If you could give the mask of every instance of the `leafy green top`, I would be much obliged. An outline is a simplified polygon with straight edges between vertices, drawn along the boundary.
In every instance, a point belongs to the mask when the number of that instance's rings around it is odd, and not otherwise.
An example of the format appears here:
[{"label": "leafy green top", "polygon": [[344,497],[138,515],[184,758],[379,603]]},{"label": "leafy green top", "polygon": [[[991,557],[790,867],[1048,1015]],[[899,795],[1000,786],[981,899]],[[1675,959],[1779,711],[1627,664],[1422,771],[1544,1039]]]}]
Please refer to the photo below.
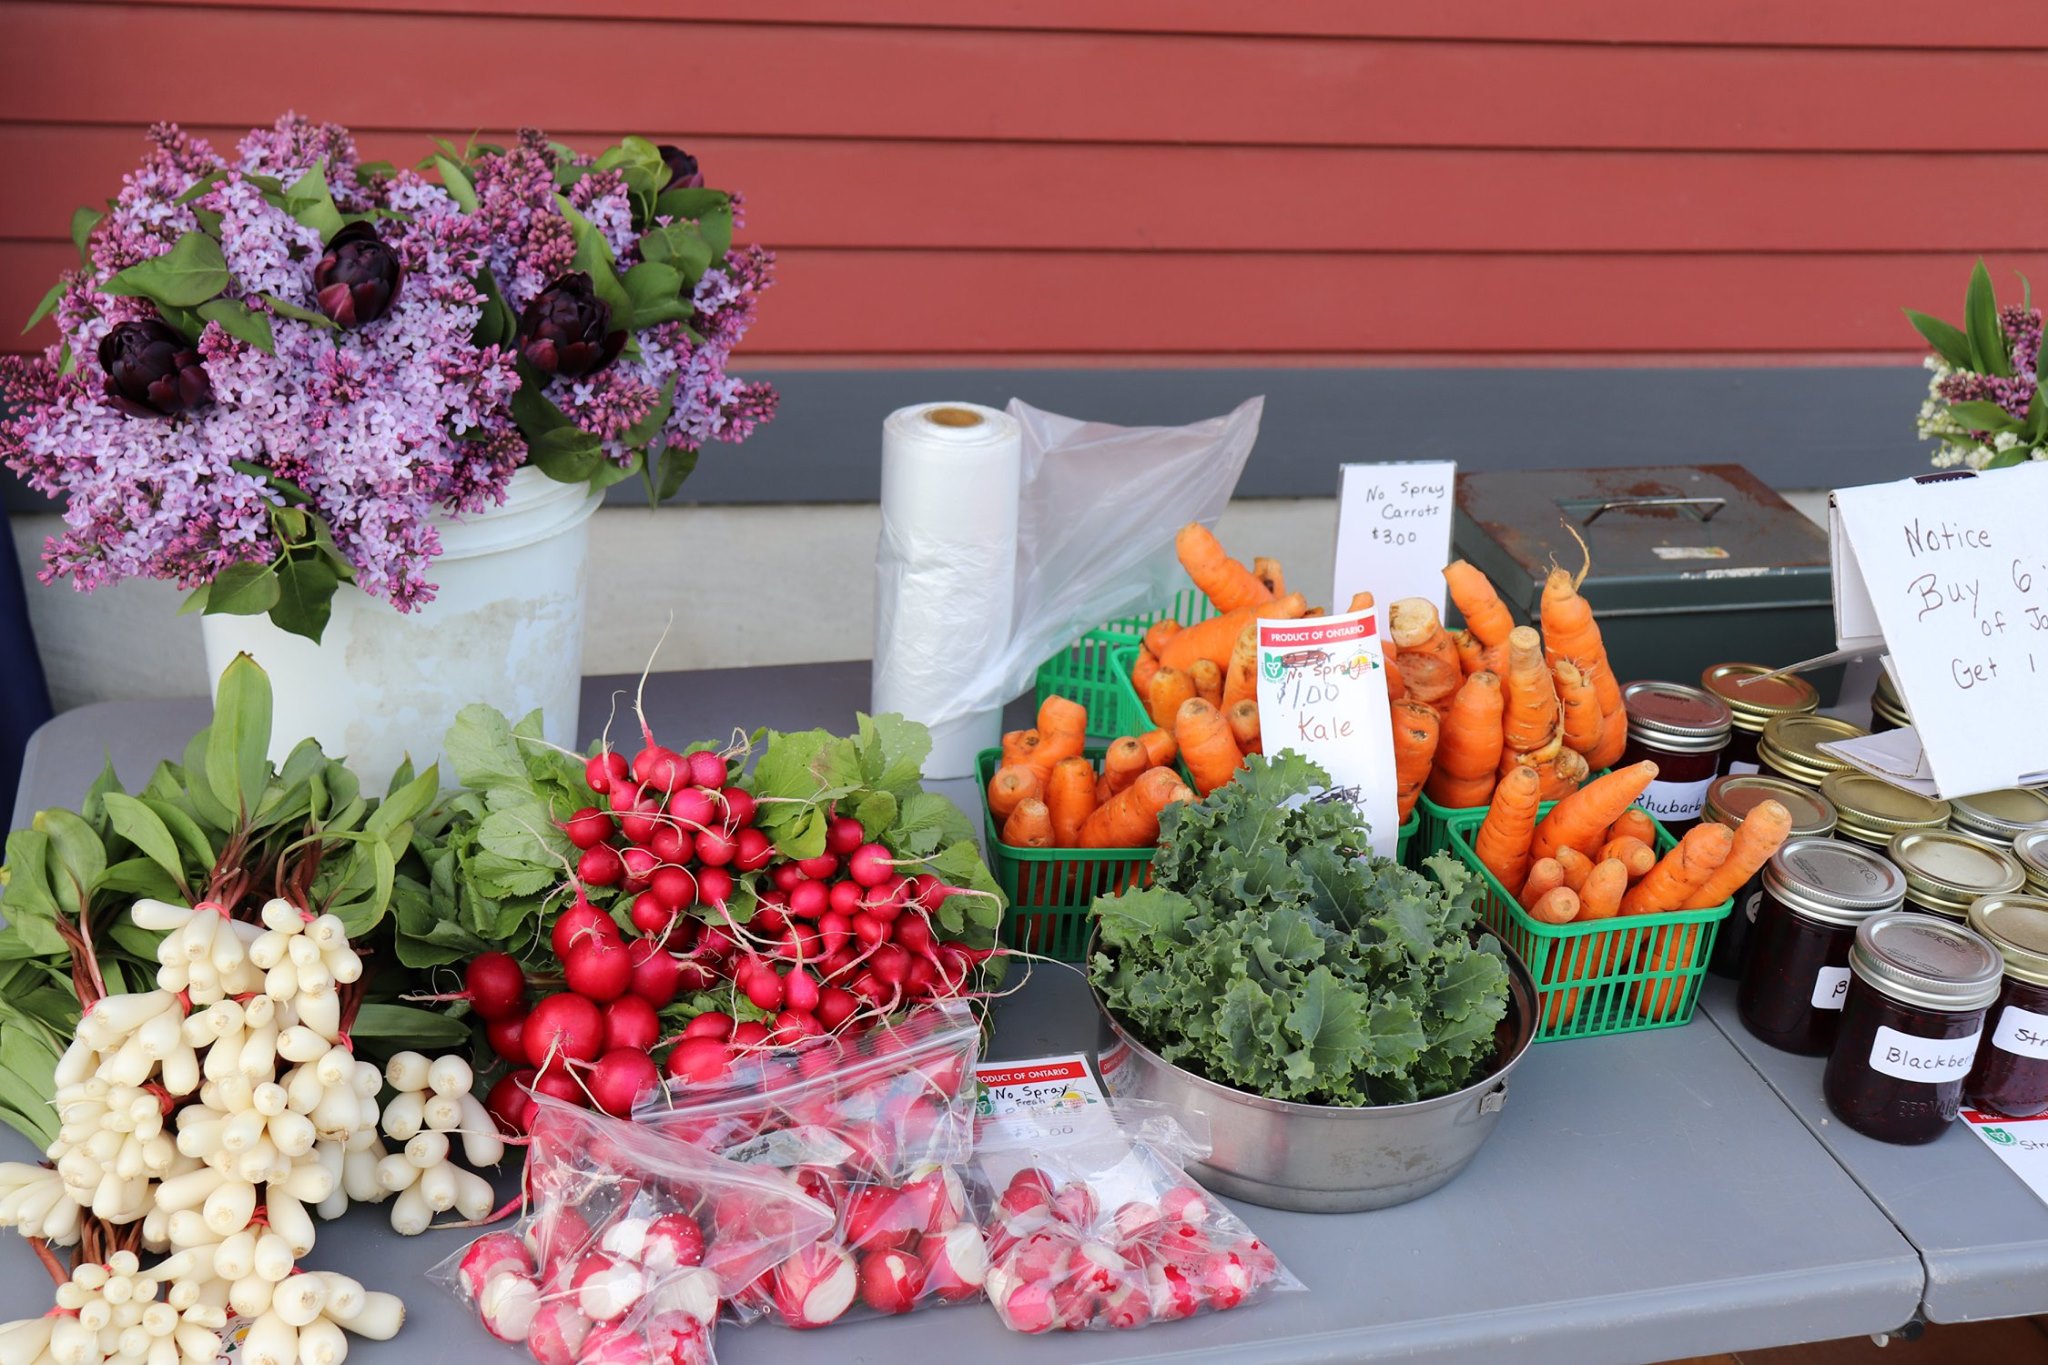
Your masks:
[{"label": "leafy green top", "polygon": [[1168,807],[1151,886],[1096,900],[1101,944],[1089,974],[1115,1015],[1165,1058],[1212,1080],[1274,1099],[1351,1106],[1410,1102],[1462,1089],[1492,1057],[1495,1026],[1507,1013],[1508,976],[1498,943],[1488,935],[1473,943],[1476,890],[1463,867],[1448,859],[1431,859],[1435,882],[1383,858],[1366,856],[1366,831],[1349,802],[1311,799],[1329,784],[1327,774],[1289,751],[1273,758],[1252,757],[1234,780],[1197,804]]}]

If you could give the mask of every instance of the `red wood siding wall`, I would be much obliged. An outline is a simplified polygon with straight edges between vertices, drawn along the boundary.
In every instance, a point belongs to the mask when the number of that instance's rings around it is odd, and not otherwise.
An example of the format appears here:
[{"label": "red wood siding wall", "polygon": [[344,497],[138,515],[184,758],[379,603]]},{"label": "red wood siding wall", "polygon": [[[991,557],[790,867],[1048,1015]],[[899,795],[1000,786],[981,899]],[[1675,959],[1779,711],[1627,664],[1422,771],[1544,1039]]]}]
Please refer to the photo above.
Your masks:
[{"label": "red wood siding wall", "polygon": [[175,118],[221,142],[288,107],[354,126],[367,157],[407,158],[428,134],[502,133],[526,122],[591,148],[631,130],[684,142],[721,184],[748,192],[751,236],[780,250],[783,270],[750,346],[756,362],[1176,358],[1508,361],[1901,358],[1918,352],[1899,305],[1956,314],[1972,256],[2048,281],[2048,7],[2031,0],[1936,6],[1917,0],[1550,0],[1537,6],[1466,0],[703,0],[238,0],[95,3],[13,0],[0,10],[0,318],[21,318],[69,258],[69,209],[111,193],[151,119]]}]

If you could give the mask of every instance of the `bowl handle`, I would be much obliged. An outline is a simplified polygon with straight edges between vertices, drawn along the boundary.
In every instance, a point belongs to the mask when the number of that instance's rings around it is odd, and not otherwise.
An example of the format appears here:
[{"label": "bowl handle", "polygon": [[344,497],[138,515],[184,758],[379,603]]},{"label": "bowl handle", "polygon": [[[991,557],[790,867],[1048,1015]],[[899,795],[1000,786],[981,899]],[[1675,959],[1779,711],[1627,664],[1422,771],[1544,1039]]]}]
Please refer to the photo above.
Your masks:
[{"label": "bowl handle", "polygon": [[1503,1109],[1507,1100],[1508,1090],[1507,1083],[1503,1080],[1492,1087],[1479,1097],[1476,1109],[1468,1112],[1459,1122],[1460,1126],[1481,1121]]}]

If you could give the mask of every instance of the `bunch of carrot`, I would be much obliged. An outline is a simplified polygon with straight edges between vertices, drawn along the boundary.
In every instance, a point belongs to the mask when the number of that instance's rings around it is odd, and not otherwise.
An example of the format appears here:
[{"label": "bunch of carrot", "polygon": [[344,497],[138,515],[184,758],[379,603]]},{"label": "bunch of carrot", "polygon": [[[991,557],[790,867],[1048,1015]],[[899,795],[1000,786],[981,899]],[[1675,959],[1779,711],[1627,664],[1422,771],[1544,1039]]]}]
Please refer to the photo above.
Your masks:
[{"label": "bunch of carrot", "polygon": [[1174,801],[1193,800],[1195,796],[1172,766],[1178,749],[1174,736],[1162,730],[1116,740],[1106,749],[1100,768],[1084,754],[1087,708],[1068,699],[1052,695],[1039,706],[1037,727],[1003,735],[1003,761],[990,780],[986,801],[1005,845],[1033,848],[1137,848],[1154,846],[1159,836],[1159,814]]},{"label": "bunch of carrot", "polygon": [[[1727,900],[1765,864],[1790,833],[1788,809],[1773,800],[1758,804],[1735,830],[1713,823],[1698,824],[1661,858],[1656,854],[1654,822],[1634,803],[1658,773],[1657,764],[1645,761],[1608,773],[1563,798],[1539,821],[1542,781],[1534,767],[1519,765],[1501,780],[1472,844],[1475,856],[1534,920],[1552,925],[1713,907]],[[1548,968],[1545,985],[1603,977],[1638,959],[1637,971],[1674,971],[1689,965],[1699,926],[1681,926],[1659,935],[1646,935],[1639,955],[1634,935],[1577,939],[1566,959]],[[1637,1008],[1654,1018],[1667,1017],[1684,999],[1682,982],[1644,982],[1638,989]],[[1574,989],[1550,1001],[1550,1021],[1572,1018],[1579,994]]]}]

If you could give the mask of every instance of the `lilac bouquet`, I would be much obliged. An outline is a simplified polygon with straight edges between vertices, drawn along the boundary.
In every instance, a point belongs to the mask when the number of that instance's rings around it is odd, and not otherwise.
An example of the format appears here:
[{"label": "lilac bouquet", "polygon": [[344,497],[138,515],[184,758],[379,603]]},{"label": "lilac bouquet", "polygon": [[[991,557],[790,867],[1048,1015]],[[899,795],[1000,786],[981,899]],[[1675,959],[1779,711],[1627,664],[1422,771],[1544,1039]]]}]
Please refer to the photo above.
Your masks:
[{"label": "lilac bouquet", "polygon": [[1980,259],[1970,277],[1962,328],[1909,309],[1906,316],[1936,353],[1925,362],[1932,373],[1929,394],[1919,413],[1918,434],[1939,443],[1932,462],[1938,467],[1999,468],[2048,457],[2048,389],[2043,388],[2039,367],[2043,335],[2043,312],[2032,305],[2028,289],[2020,305],[1999,306],[1988,271]]},{"label": "lilac bouquet", "polygon": [[502,502],[512,473],[529,463],[556,479],[602,486],[640,473],[657,501],[677,491],[706,440],[740,441],[773,412],[774,393],[724,373],[773,265],[767,252],[731,248],[739,197],[706,188],[687,154],[634,139],[587,159],[527,132],[514,147],[443,148],[414,171],[360,162],[347,130],[290,116],[243,139],[230,158],[170,125],[150,130],[151,152],[104,211],[80,210],[72,224],[81,262],[51,289],[30,324],[54,312],[61,340],[43,356],[0,358],[0,459],[41,492],[64,499],[66,531],[45,545],[43,579],[70,578],[81,591],[129,577],[166,578],[194,591],[189,605],[209,612],[266,613],[277,626],[318,640],[342,581],[408,611],[432,600],[437,515],[475,513]]}]

